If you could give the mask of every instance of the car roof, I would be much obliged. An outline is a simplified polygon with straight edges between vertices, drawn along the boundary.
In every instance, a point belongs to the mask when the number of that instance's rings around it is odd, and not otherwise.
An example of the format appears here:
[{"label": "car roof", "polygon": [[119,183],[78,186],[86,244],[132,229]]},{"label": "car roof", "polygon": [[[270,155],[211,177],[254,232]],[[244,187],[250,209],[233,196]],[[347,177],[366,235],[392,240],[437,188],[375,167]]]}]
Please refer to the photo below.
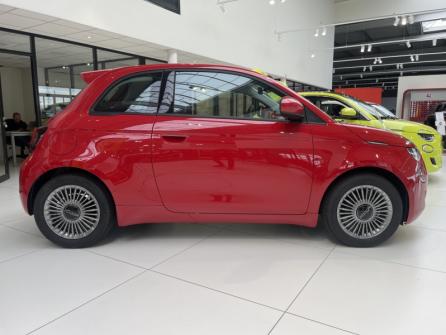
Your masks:
[{"label": "car roof", "polygon": [[81,73],[81,77],[86,83],[90,83],[102,75],[114,73],[118,74],[121,76],[123,75],[141,72],[157,70],[169,70],[180,69],[184,70],[191,69],[205,69],[216,70],[231,71],[248,74],[257,77],[271,81],[276,82],[275,80],[265,75],[253,70],[246,68],[234,66],[227,65],[205,64],[185,64],[177,63],[173,64],[167,63],[161,63],[159,64],[141,65],[124,67],[120,67],[112,69],[89,71]]}]

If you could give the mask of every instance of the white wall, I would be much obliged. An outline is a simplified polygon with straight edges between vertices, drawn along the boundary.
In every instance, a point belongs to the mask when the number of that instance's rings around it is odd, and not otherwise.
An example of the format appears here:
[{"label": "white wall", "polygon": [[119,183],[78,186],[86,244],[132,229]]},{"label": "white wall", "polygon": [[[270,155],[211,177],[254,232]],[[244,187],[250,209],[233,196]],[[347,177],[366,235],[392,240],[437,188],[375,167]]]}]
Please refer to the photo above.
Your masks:
[{"label": "white wall", "polygon": [[409,118],[410,99],[406,98],[405,104],[403,107],[403,100],[405,92],[411,89],[446,89],[446,75],[428,75],[424,76],[419,76],[399,77],[398,89],[397,100],[397,107],[396,111],[398,116],[401,117],[403,109],[404,107],[404,117]]},{"label": "white wall", "polygon": [[[316,26],[333,22],[334,16],[334,0],[310,0],[288,1],[283,4],[269,5],[267,0],[241,0],[226,5],[227,11],[224,15],[216,4],[216,0],[182,0],[181,16],[142,0],[46,0],[43,5],[41,1],[29,0],[0,0],[0,3],[68,20],[143,40],[163,46],[167,49],[176,49],[225,62],[248,67],[258,67],[269,73],[331,89],[332,76],[333,30],[329,31],[326,37],[317,39],[313,37]],[[297,29],[305,30],[284,35],[281,42],[277,40],[274,30]],[[311,52],[316,53],[316,58],[310,59]]]},{"label": "white wall", "polygon": [[17,112],[21,114],[24,121],[28,123],[35,120],[31,75],[30,68],[1,67],[0,70],[4,115],[7,118],[12,118],[13,113]]},{"label": "white wall", "polygon": [[445,0],[430,0],[426,1],[414,0],[349,0],[338,2],[335,7],[336,23],[347,22],[387,16],[395,14],[402,14],[419,12],[431,10],[446,9],[446,4]]}]

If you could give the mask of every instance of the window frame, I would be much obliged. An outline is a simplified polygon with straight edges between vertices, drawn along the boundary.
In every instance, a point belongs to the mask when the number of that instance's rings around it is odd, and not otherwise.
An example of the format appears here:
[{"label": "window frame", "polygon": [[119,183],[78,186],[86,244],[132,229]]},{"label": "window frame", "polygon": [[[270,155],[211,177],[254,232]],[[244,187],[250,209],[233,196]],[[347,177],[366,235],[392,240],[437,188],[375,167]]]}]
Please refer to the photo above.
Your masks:
[{"label": "window frame", "polygon": [[[99,96],[92,104],[89,110],[89,115],[96,116],[132,115],[137,116],[158,116],[173,117],[211,119],[236,120],[262,122],[266,122],[297,123],[286,119],[284,120],[274,119],[270,120],[262,119],[243,118],[215,116],[207,116],[189,115],[183,114],[179,115],[167,113],[159,114],[159,109],[164,96],[167,79],[171,73],[182,72],[207,72],[224,73],[236,75],[256,80],[264,85],[281,93],[285,96],[290,96],[280,88],[270,84],[270,83],[255,76],[230,70],[198,68],[169,68],[171,69],[152,70],[133,73],[124,76],[112,82]],[[126,80],[136,77],[152,74],[155,73],[161,73],[161,80],[160,93],[158,103],[157,112],[153,114],[121,112],[99,112],[95,111],[96,105],[117,85]],[[325,121],[321,119],[306,106],[304,104],[305,113],[305,117],[302,123],[316,125],[328,125]],[[308,115],[309,113],[313,114],[313,118],[317,118],[319,122],[310,122]],[[176,81],[176,77],[175,75],[174,88]]]},{"label": "window frame", "polygon": [[[114,81],[109,85],[107,87],[92,104],[89,110],[89,115],[98,116],[112,116],[116,115],[151,116],[157,116],[164,91],[166,75],[165,76],[166,71],[162,70],[155,70],[151,71],[148,71],[133,73],[122,77]],[[97,106],[111,91],[112,90],[123,82],[130,79],[151,75],[150,74],[160,73],[161,77],[161,82],[158,100],[158,105],[155,113],[150,113],[122,112],[101,112],[95,110]]]},{"label": "window frame", "polygon": [[[255,76],[243,73],[243,74],[235,71],[218,69],[207,69],[203,68],[189,69],[175,68],[164,71],[166,72],[165,79],[173,72],[206,72],[223,73],[236,75],[258,81],[267,87],[277,91],[281,93],[285,96],[289,96],[286,92],[279,88],[262,79]],[[262,119],[242,118],[234,117],[212,116],[205,116],[167,113],[163,114],[156,114],[168,117],[177,117],[192,118],[211,119],[234,120],[250,121],[263,122],[278,122],[287,123],[294,122],[286,119],[285,120],[273,119]],[[302,123],[309,124],[322,125],[326,125],[327,123],[312,112],[309,108],[304,105],[305,113],[305,119]],[[308,122],[308,113],[312,113],[320,122]],[[163,86],[162,95],[164,95],[164,90],[165,86]],[[175,78],[174,85],[176,82],[176,74]]]},{"label": "window frame", "polygon": [[157,6],[158,6],[164,9],[180,15],[181,15],[181,0],[178,0],[178,6],[174,8],[172,8],[161,3],[161,1],[157,0],[145,0],[145,1]]}]

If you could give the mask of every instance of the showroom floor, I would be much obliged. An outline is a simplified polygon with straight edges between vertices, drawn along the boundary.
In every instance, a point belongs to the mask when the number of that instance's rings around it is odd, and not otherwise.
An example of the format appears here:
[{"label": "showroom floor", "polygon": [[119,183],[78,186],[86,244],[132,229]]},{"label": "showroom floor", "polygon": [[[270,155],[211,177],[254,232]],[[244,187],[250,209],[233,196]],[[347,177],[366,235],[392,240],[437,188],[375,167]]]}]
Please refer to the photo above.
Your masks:
[{"label": "showroom floor", "polygon": [[445,334],[446,284],[446,171],[431,176],[426,209],[422,217],[410,226],[400,228],[394,238],[380,247],[369,249],[355,249],[338,246],[327,240],[322,229],[312,230],[289,226],[259,225],[147,225],[117,230],[108,241],[95,248],[83,250],[66,250],[56,247],[43,238],[35,226],[32,217],[25,216],[19,204],[16,172],[0,188],[0,334],[10,335],[19,334],[191,334],[344,334]]}]

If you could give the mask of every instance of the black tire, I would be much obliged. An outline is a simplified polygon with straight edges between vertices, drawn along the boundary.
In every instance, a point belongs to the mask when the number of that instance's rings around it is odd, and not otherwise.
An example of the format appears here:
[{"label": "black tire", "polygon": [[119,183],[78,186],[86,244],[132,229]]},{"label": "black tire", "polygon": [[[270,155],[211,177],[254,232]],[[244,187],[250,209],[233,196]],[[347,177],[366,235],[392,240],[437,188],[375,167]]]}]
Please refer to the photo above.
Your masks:
[{"label": "black tire", "polygon": [[[69,174],[58,176],[50,180],[41,187],[36,196],[34,204],[34,214],[36,223],[42,234],[57,245],[67,248],[83,248],[93,246],[106,237],[116,222],[115,215],[115,209],[112,200],[106,190],[104,190],[103,186],[91,179],[80,175]],[[74,186],[87,190],[96,201],[95,204],[99,209],[99,213],[95,228],[91,228],[88,235],[72,239],[61,236],[51,229],[45,217],[45,204],[49,196],[58,189],[67,186]]]},{"label": "black tire", "polygon": [[[403,205],[401,195],[393,184],[385,178],[371,173],[366,173],[348,177],[338,182],[330,191],[326,198],[322,207],[321,217],[328,234],[337,241],[345,245],[353,247],[371,247],[379,245],[391,237],[399,227],[403,220]],[[388,224],[375,235],[371,234],[368,236],[357,237],[351,236],[354,232],[346,233],[347,227],[343,229],[338,219],[338,207],[344,196],[352,190],[362,186],[372,187],[381,191],[387,196],[387,201],[390,200],[392,207],[392,214],[387,215]],[[371,221],[377,223],[379,221],[373,221],[374,214],[370,214]],[[358,209],[351,212],[358,214]],[[375,213],[373,210],[368,213]],[[348,224],[343,225],[348,227]]]}]

